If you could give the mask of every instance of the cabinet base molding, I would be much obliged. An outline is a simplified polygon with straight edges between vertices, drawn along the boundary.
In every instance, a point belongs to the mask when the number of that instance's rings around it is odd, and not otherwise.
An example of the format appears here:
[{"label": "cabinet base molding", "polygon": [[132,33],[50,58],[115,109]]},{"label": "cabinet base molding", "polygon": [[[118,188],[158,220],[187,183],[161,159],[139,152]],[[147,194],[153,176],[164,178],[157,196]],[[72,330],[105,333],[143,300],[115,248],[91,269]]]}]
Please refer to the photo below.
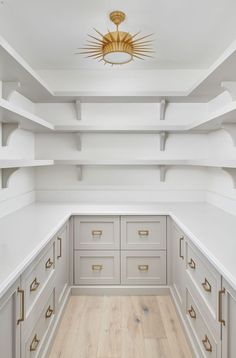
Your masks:
[{"label": "cabinet base molding", "polygon": [[57,313],[57,317],[51,330],[45,346],[45,348],[43,352],[41,357],[44,358],[48,357],[49,354],[53,344],[62,318],[71,293],[71,289],[69,286],[64,294],[64,297],[59,310]]},{"label": "cabinet base molding", "polygon": [[120,285],[116,286],[112,285],[107,286],[109,285],[100,286],[93,285],[91,286],[72,286],[71,289],[71,295],[115,295],[128,295],[126,296],[131,295],[131,296],[138,295],[145,295],[143,296],[152,295],[170,295],[170,287],[168,286],[124,286]]}]

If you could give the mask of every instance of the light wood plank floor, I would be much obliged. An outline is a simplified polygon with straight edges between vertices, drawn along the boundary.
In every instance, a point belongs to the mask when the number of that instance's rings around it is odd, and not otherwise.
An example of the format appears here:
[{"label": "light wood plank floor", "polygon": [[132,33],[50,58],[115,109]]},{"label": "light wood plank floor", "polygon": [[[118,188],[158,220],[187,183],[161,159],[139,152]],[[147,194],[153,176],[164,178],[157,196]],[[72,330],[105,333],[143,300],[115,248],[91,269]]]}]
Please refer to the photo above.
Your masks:
[{"label": "light wood plank floor", "polygon": [[193,358],[187,343],[176,312],[170,297],[165,296],[72,296],[66,309],[53,346],[49,358],[173,358]]}]

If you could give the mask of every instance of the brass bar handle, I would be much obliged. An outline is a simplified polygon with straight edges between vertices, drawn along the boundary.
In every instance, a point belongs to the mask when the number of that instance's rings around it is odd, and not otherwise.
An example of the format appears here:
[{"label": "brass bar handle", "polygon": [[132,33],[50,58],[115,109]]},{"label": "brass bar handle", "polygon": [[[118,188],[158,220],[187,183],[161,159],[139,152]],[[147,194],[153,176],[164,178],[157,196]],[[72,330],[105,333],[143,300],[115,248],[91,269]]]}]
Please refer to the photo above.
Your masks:
[{"label": "brass bar handle", "polygon": [[191,269],[195,269],[196,268],[196,264],[192,258],[191,258],[190,262],[188,264]]},{"label": "brass bar handle", "polygon": [[207,336],[206,334],[204,338],[202,341],[204,347],[207,352],[212,352],[212,346],[210,342],[208,337]]},{"label": "brass bar handle", "polygon": [[57,237],[57,239],[59,242],[59,246],[60,250],[58,256],[57,254],[57,259],[58,259],[62,257],[62,241],[61,237]]},{"label": "brass bar handle", "polygon": [[146,237],[149,236],[149,230],[138,230],[138,235],[142,237]]},{"label": "brass bar handle", "polygon": [[208,280],[205,278],[205,280],[202,284],[203,287],[206,292],[210,293],[212,290],[212,288]]},{"label": "brass bar handle", "polygon": [[45,318],[47,319],[51,317],[54,312],[53,308],[51,308],[50,304],[45,314]]},{"label": "brass bar handle", "polygon": [[225,326],[226,322],[225,321],[222,317],[222,297],[224,293],[225,295],[225,288],[224,288],[218,292],[218,321]]},{"label": "brass bar handle", "polygon": [[31,352],[36,351],[40,342],[40,340],[37,335],[36,333],[35,336],[34,336],[32,341],[30,345],[30,350]]},{"label": "brass bar handle", "polygon": [[97,236],[101,237],[103,233],[103,231],[101,230],[92,230],[92,236],[95,237],[99,237]]},{"label": "brass bar handle", "polygon": [[92,265],[92,270],[95,271],[101,271],[103,268],[103,266],[101,265]]},{"label": "brass bar handle", "polygon": [[45,264],[45,268],[48,269],[50,269],[52,267],[54,263],[51,259],[50,257]]},{"label": "brass bar handle", "polygon": [[139,271],[146,272],[149,270],[149,265],[138,265],[138,267]]},{"label": "brass bar handle", "polygon": [[188,311],[189,314],[192,319],[196,319],[197,316],[195,311],[193,307],[191,306],[189,310]]},{"label": "brass bar handle", "polygon": [[35,278],[30,285],[30,292],[33,292],[37,290],[40,284],[39,280],[38,282],[36,276]]},{"label": "brass bar handle", "polygon": [[21,289],[18,287],[17,291],[21,296],[21,316],[17,321],[17,325],[21,324],[19,323],[22,322],[23,322],[25,318],[25,294],[23,289]]},{"label": "brass bar handle", "polygon": [[184,259],[184,256],[182,254],[182,242],[184,239],[183,235],[182,237],[179,238],[179,257],[182,259]]}]

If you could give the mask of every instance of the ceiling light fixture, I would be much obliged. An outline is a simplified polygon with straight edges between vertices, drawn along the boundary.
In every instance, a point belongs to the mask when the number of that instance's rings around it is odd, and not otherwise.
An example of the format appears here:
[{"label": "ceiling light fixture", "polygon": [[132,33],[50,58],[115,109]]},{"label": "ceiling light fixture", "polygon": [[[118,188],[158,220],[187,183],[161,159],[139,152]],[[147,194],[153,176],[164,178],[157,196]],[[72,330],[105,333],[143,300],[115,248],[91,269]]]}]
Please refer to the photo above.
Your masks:
[{"label": "ceiling light fixture", "polygon": [[116,27],[116,31],[110,32],[109,30],[105,35],[101,34],[98,30],[94,29],[99,36],[99,37],[88,35],[91,39],[88,42],[87,46],[82,48],[83,52],[78,53],[81,54],[86,54],[88,58],[98,59],[100,61],[113,65],[121,65],[126,64],[135,59],[140,59],[144,60],[145,57],[153,57],[148,54],[153,52],[151,46],[152,40],[145,40],[153,35],[153,34],[137,38],[137,36],[141,33],[139,32],[133,35],[127,32],[119,31],[119,25],[125,20],[126,16],[124,12],[118,11],[113,11],[110,15],[110,20],[114,23]]}]

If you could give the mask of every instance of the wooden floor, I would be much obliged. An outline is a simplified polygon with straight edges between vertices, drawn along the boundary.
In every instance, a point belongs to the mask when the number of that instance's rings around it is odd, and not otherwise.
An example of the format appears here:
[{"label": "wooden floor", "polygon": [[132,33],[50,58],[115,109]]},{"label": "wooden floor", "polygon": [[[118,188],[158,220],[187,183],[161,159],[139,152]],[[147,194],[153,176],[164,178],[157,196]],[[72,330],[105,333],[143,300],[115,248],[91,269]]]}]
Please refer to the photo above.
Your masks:
[{"label": "wooden floor", "polygon": [[166,358],[191,358],[192,355],[188,346],[181,326],[174,307],[170,297],[164,296],[72,296],[67,307],[50,354],[49,358]]}]

